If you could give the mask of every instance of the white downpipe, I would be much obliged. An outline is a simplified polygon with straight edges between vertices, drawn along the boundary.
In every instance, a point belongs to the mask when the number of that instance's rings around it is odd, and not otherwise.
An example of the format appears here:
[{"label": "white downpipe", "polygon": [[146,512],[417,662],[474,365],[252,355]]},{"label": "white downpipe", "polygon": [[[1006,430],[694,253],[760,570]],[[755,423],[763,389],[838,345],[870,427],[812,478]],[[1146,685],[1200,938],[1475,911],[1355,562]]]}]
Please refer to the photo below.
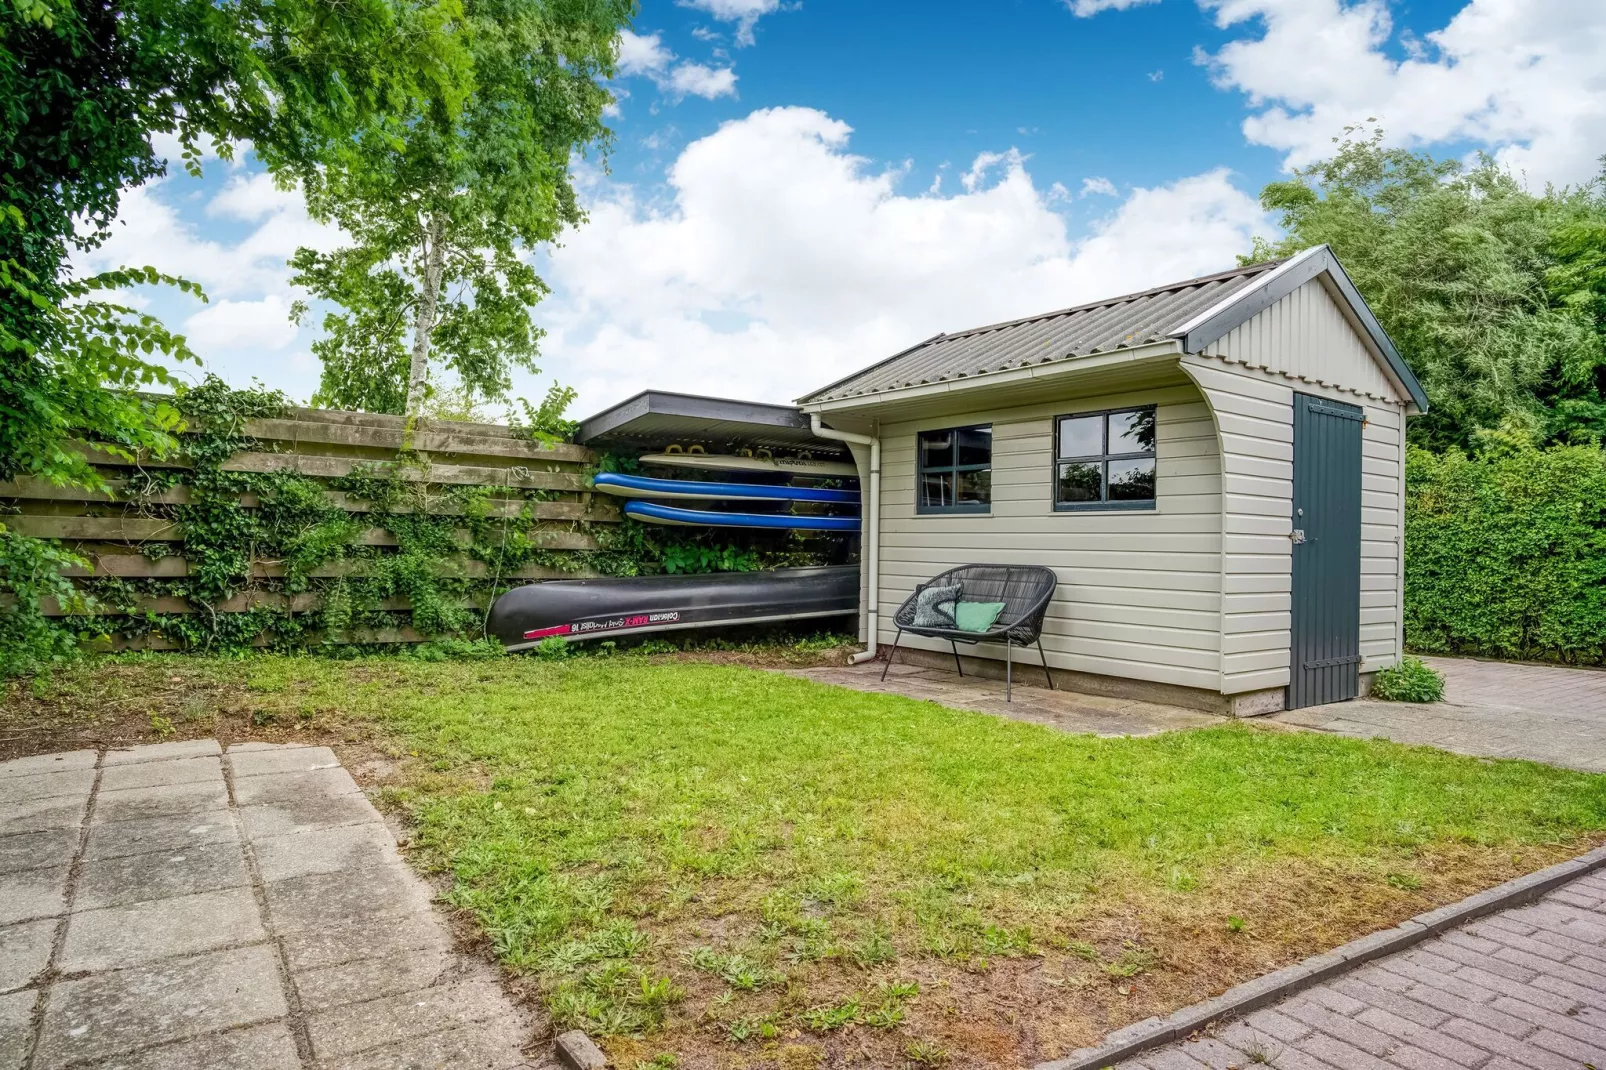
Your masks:
[{"label": "white downpipe", "polygon": [[811,429],[816,436],[825,439],[870,446],[870,465],[868,501],[861,494],[861,512],[865,519],[865,536],[868,573],[866,595],[868,603],[868,640],[867,649],[850,657],[850,664],[860,664],[874,659],[877,655],[879,591],[879,574],[881,447],[879,437],[835,430],[824,427],[819,414],[810,413]]}]

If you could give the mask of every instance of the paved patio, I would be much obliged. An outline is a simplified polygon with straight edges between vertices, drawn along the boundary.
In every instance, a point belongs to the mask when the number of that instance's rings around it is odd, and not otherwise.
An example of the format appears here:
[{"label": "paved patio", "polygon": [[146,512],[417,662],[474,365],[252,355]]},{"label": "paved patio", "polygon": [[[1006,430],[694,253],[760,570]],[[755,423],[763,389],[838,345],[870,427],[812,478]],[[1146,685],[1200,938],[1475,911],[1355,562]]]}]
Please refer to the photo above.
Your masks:
[{"label": "paved patio", "polygon": [[1279,713],[1269,719],[1279,723],[1363,738],[1379,736],[1405,743],[1424,744],[1476,756],[1522,758],[1587,771],[1606,772],[1606,671],[1449,658],[1424,658],[1427,663],[1445,675],[1447,683],[1445,702],[1427,705],[1360,700]]},{"label": "paved patio", "polygon": [[112,750],[47,755],[0,764],[0,1070],[52,1070],[69,1067],[127,1070],[421,1070],[445,1067],[502,1070],[529,1065],[521,1052],[531,1026],[505,995],[491,969],[457,953],[425,885],[410,872],[379,814],[328,748],[245,743],[223,752],[214,739]]},{"label": "paved patio", "polygon": [[[863,691],[889,693],[1050,726],[1069,732],[1114,736],[1146,736],[1165,731],[1221,723],[1226,718],[1181,707],[1059,690],[1051,691],[1042,686],[1025,686],[1017,679],[1012,702],[1005,702],[1003,682],[908,664],[893,664],[884,683],[880,679],[882,663],[872,662],[863,665],[792,670],[793,675]],[[1029,667],[1021,673],[1023,678],[1032,671]],[[1040,669],[1035,683],[1042,684]]]},{"label": "paved patio", "polygon": [[1606,872],[1596,871],[1528,906],[1498,913],[1449,932],[1399,954],[1383,958],[1237,1021],[1211,1030],[1212,1035],[1173,1044],[1119,1064],[1119,1070],[1248,1070],[1259,1065],[1285,1070],[1580,1070],[1606,1066]]}]

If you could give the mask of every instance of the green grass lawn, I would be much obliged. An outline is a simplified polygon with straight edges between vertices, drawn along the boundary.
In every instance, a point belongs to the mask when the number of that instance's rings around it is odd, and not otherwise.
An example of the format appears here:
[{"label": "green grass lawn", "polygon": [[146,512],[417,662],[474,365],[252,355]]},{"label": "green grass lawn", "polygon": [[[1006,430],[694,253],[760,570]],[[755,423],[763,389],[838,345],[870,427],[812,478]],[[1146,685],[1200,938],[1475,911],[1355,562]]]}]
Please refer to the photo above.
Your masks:
[{"label": "green grass lawn", "polygon": [[683,1065],[836,1065],[867,1051],[872,1063],[1002,1064],[1052,1057],[1129,1021],[1171,1009],[1251,976],[1583,849],[1606,832],[1606,777],[1386,744],[1234,725],[1135,739],[1100,739],[756,670],[632,657],[427,664],[267,657],[236,663],[141,659],[127,673],[181,671],[238,693],[234,708],[260,725],[364,726],[404,761],[386,791],[417,823],[417,861],[451,877],[452,901],[474,915],[501,961],[530,982],[560,1021],[606,1036],[621,1066],[671,1050]]}]

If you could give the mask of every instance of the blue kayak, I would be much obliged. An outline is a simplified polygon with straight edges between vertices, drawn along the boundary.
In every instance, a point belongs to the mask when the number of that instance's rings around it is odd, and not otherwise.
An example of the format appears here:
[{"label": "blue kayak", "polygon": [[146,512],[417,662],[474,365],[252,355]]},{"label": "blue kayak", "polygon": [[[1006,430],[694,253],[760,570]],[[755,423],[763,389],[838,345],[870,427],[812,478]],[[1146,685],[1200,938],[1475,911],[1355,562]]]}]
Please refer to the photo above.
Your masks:
[{"label": "blue kayak", "polygon": [[642,522],[673,525],[853,532],[860,530],[859,517],[801,516],[785,514],[758,514],[717,512],[685,509],[639,501],[628,501],[623,508],[624,515]]},{"label": "blue kayak", "polygon": [[630,498],[649,498],[725,500],[741,499],[773,501],[802,501],[824,503],[858,504],[860,497],[858,491],[795,487],[784,485],[770,485],[662,479],[616,473],[599,473],[593,479],[594,489],[616,496]]}]

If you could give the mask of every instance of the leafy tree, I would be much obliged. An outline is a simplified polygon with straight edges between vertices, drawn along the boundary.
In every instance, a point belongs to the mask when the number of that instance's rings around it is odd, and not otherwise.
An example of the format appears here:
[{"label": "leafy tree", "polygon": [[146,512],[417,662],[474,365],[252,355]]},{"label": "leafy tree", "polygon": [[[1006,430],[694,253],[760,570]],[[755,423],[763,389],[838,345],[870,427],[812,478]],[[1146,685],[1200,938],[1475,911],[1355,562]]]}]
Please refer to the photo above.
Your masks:
[{"label": "leafy tree", "polygon": [[488,399],[505,399],[515,367],[533,370],[539,334],[528,313],[548,290],[527,260],[529,250],[582,219],[569,174],[570,156],[592,144],[607,144],[602,115],[612,97],[602,83],[613,71],[618,30],[634,12],[634,0],[464,0],[464,25],[472,63],[461,109],[445,108],[428,88],[405,99],[395,120],[343,145],[305,185],[312,214],[340,225],[353,243],[328,254],[300,248],[293,259],[294,282],[336,307],[323,317],[324,337],[313,345],[325,368],[316,401],[330,405],[418,415],[430,391],[428,372],[431,359],[449,368],[463,387]]},{"label": "leafy tree", "polygon": [[[98,484],[77,439],[122,452],[171,450],[177,415],[170,405],[131,393],[134,388],[173,382],[155,357],[188,358],[183,339],[113,298],[114,291],[138,284],[180,283],[148,269],[122,270],[77,280],[70,276],[69,254],[103,242],[123,192],[165,172],[152,136],[173,135],[188,168],[198,169],[200,143],[210,139],[225,156],[236,140],[248,139],[269,167],[292,177],[313,173],[329,150],[389,114],[394,100],[429,90],[449,106],[459,104],[463,45],[459,0],[359,0],[338,4],[307,0],[13,0],[0,6],[0,480],[25,474],[59,483]],[[36,597],[60,582],[49,567],[62,553],[0,527],[0,588],[16,596],[0,608],[0,672],[24,670],[42,648]]]},{"label": "leafy tree", "polygon": [[1598,307],[1592,317],[1589,300],[1557,294],[1570,285],[1599,296],[1600,237],[1605,219],[1597,187],[1533,194],[1487,157],[1472,166],[1382,145],[1381,130],[1357,139],[1344,140],[1333,158],[1296,171],[1293,178],[1264,187],[1261,204],[1280,215],[1287,237],[1275,243],[1257,242],[1254,258],[1287,255],[1323,241],[1331,245],[1427,390],[1433,409],[1409,426],[1413,442],[1436,449],[1474,443],[1477,431],[1503,427],[1535,438],[1596,439],[1606,426],[1602,407],[1606,356]]}]

